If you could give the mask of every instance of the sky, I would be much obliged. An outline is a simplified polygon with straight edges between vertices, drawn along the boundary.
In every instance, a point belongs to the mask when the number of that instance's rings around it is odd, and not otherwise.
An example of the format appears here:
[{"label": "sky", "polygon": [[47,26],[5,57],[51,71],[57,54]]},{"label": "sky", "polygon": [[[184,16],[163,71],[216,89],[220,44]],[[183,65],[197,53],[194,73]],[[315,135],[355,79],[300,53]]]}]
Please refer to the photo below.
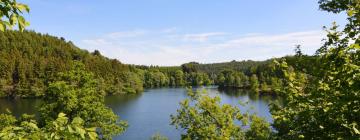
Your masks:
[{"label": "sky", "polygon": [[336,15],[319,10],[317,0],[100,0],[21,0],[20,2],[28,4],[31,9],[30,13],[25,15],[30,24],[28,29],[64,38],[81,48],[90,51],[99,50],[104,56],[115,59],[128,64],[153,65],[167,66],[180,65],[187,62],[195,61],[201,63],[208,63],[223,62],[235,60],[262,60],[294,54],[294,46],[300,44],[304,53],[313,54],[322,44],[321,40],[326,36],[322,26],[329,26],[335,21],[342,26],[345,22],[346,18],[345,14]]}]

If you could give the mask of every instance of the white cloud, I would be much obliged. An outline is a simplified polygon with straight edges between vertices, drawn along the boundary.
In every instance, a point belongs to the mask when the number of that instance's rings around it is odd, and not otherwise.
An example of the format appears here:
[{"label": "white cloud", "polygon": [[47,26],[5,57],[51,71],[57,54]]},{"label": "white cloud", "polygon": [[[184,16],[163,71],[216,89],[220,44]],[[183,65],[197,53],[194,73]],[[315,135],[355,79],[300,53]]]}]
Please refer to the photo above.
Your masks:
[{"label": "white cloud", "polygon": [[138,37],[146,34],[147,31],[143,30],[135,30],[131,31],[117,32],[115,32],[111,33],[107,35],[109,38],[114,39],[129,38],[134,37]]},{"label": "white cloud", "polygon": [[107,41],[108,40],[102,39],[88,39],[81,41],[84,42],[86,44],[90,44],[94,46],[97,46],[108,45],[112,43]]},{"label": "white cloud", "polygon": [[172,28],[167,28],[162,30],[161,32],[166,33],[174,33],[179,30],[177,29],[179,28],[174,27],[170,27]]},{"label": "white cloud", "polygon": [[297,44],[307,43],[309,46],[309,44],[314,45],[313,43],[319,44],[318,43],[323,37],[323,32],[321,31],[307,31],[305,32],[298,32],[282,34],[274,35],[255,35],[251,36],[243,37],[229,41],[228,43],[230,44],[234,44],[249,45],[249,44],[254,45],[262,45],[266,46],[271,45],[279,45],[277,46],[287,45],[293,43],[294,45]]},{"label": "white cloud", "polygon": [[202,42],[209,41],[207,40],[211,37],[218,36],[226,35],[226,33],[222,32],[210,32],[208,33],[192,34],[188,34],[184,35],[184,40],[187,41],[195,41]]},{"label": "white cloud", "polygon": [[[79,44],[81,48],[87,49],[92,51],[96,49],[106,56],[112,58],[116,58],[125,63],[134,64],[157,65],[179,65],[186,62],[195,61],[203,63],[209,63],[236,60],[246,60],[244,59],[261,60],[268,59],[274,57],[280,57],[286,55],[293,54],[294,45],[301,44],[304,53],[313,54],[321,45],[321,39],[325,37],[324,31],[308,31],[277,34],[264,34],[258,33],[254,34],[234,35],[226,35],[225,39],[220,41],[212,41],[214,36],[220,36],[226,34],[222,32],[215,32],[196,34],[176,34],[176,32],[168,33],[164,34],[163,30],[147,32],[147,37],[132,36],[132,40],[125,37],[120,40],[112,40],[113,34],[104,35],[103,37],[99,38],[82,40]],[[183,37],[187,37],[190,41],[184,42]],[[169,36],[177,36],[180,38],[173,38],[169,40]],[[116,34],[121,33],[120,36],[123,37],[125,32],[118,32]]]}]

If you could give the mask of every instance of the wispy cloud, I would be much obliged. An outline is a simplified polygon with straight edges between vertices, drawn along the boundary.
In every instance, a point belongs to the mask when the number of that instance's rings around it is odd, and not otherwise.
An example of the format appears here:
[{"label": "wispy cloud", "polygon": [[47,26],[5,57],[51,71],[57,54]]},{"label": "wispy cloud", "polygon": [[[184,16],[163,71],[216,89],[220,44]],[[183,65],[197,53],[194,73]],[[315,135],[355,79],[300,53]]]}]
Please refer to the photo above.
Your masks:
[{"label": "wispy cloud", "polygon": [[107,35],[109,38],[114,39],[126,38],[133,37],[138,37],[146,34],[148,32],[145,30],[135,30],[131,31],[117,32],[115,32],[111,33]]},{"label": "wispy cloud", "polygon": [[211,32],[207,33],[193,34],[185,34],[184,36],[184,40],[187,41],[194,41],[203,42],[208,41],[210,37],[219,36],[226,35],[226,33],[222,32]]},{"label": "wispy cloud", "polygon": [[[228,41],[229,44],[253,45],[257,45],[270,46],[268,45],[275,46],[281,46],[291,44],[291,43],[295,44],[299,44],[306,43],[307,45],[311,45],[308,43],[314,43],[318,44],[319,40],[320,42],[323,34],[323,32],[322,31],[307,31],[303,32],[297,32],[281,34],[271,35],[260,34],[258,35],[254,35],[243,37],[236,39]],[[305,42],[302,41],[307,41]]]},{"label": "wispy cloud", "polygon": [[170,28],[162,29],[161,32],[166,33],[174,33],[179,30],[177,29],[179,28],[173,27],[172,27]]},{"label": "wispy cloud", "polygon": [[[214,32],[195,34],[180,34],[176,32],[169,32],[165,33],[164,29],[155,31],[138,32],[139,30],[111,33],[99,38],[89,39],[83,40],[79,43],[81,48],[87,49],[92,51],[96,49],[106,56],[113,58],[116,58],[123,62],[133,64],[158,65],[179,65],[191,61],[197,61],[203,63],[220,62],[224,61],[252,59],[253,60],[262,60],[274,57],[278,57],[290,54],[293,54],[294,45],[301,44],[304,52],[310,54],[314,53],[316,49],[320,47],[321,43],[321,39],[325,37],[324,31],[307,31],[278,34],[266,34],[260,33],[239,35],[233,34],[229,34],[222,32]],[[225,36],[226,39],[214,41],[217,36]],[[169,36],[178,36],[176,37],[169,40]],[[117,40],[112,38],[121,38],[121,40]],[[189,40],[184,42],[184,38]],[[146,37],[143,36],[146,32]]]}]

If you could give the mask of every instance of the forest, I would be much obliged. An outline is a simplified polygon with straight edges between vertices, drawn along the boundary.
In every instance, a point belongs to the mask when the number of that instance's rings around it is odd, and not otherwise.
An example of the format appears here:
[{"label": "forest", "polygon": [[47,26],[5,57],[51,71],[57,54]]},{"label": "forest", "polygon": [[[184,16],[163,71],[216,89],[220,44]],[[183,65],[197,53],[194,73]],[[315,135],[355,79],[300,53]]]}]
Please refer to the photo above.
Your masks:
[{"label": "forest", "polygon": [[[15,31],[0,32],[0,72],[0,96],[13,98],[20,97],[33,97],[43,97],[50,82],[55,80],[58,72],[64,72],[70,70],[74,63],[79,62],[83,63],[88,71],[93,73],[104,90],[106,95],[127,94],[133,94],[140,93],[145,88],[168,87],[190,86],[213,85],[219,85],[220,87],[249,88],[253,87],[254,91],[260,91],[266,93],[273,93],[275,89],[282,85],[282,80],[278,73],[271,69],[272,61],[276,59],[264,61],[235,61],[223,63],[205,64],[201,64],[194,62],[187,63],[180,66],[167,67],[151,66],[141,66],[124,64],[117,60],[104,57],[99,51],[89,52],[76,47],[71,41],[67,41],[63,38],[56,37],[31,31],[25,31],[23,32]],[[289,56],[285,58],[289,64],[296,64],[298,69],[305,68],[301,66],[308,62],[312,62],[313,57],[302,55],[300,51],[296,56]],[[300,56],[303,60],[299,61]]]},{"label": "forest", "polygon": [[[72,42],[65,39],[48,35],[25,30],[26,24],[25,20],[19,13],[29,11],[29,7],[12,0],[1,1],[1,16],[10,17],[8,22],[1,20],[0,45],[0,97],[15,98],[42,98],[45,102],[38,109],[39,116],[24,114],[19,117],[12,116],[11,112],[0,114],[0,139],[110,139],[114,136],[124,133],[130,124],[122,120],[108,107],[104,103],[104,96],[111,95],[140,94],[146,88],[212,85],[216,85],[220,88],[232,88],[249,89],[255,93],[281,95],[284,99],[282,104],[275,102],[270,104],[270,110],[273,120],[271,124],[255,114],[241,112],[238,107],[220,103],[220,96],[213,97],[201,92],[189,89],[187,98],[180,102],[180,108],[170,116],[171,124],[183,131],[181,138],[186,140],[217,139],[231,140],[236,139],[344,139],[355,140],[360,138],[360,41],[360,1],[330,0],[318,0],[320,10],[336,14],[340,12],[347,12],[347,22],[343,30],[335,23],[330,27],[325,29],[327,37],[314,55],[306,55],[302,53],[300,45],[294,46],[294,55],[271,59],[264,61],[235,61],[221,63],[205,64],[191,62],[178,66],[163,67],[159,66],[144,66],[124,64],[117,60],[105,57],[97,50],[90,52],[77,48]],[[19,31],[12,31],[9,27],[19,24]],[[168,139],[159,134],[151,139]]]},{"label": "forest", "polygon": [[312,56],[303,55],[298,47],[295,55],[282,58],[276,58],[264,61],[234,61],[222,63],[205,64],[201,64],[194,62],[187,63],[180,66],[165,67],[157,66],[144,66],[124,64],[115,59],[110,59],[101,55],[100,51],[89,52],[76,47],[71,41],[67,41],[61,37],[60,38],[44,34],[37,33],[33,31],[25,31],[23,32],[15,31],[0,32],[0,65],[1,77],[0,86],[0,97],[7,97],[14,98],[19,97],[26,98],[43,97],[50,82],[56,79],[57,73],[70,70],[74,63],[79,62],[83,63],[88,71],[93,73],[104,90],[106,95],[131,94],[141,93],[144,88],[169,87],[191,86],[212,85],[217,85],[221,88],[240,88],[251,89],[256,92],[267,93],[274,93],[282,86],[283,80],[278,71],[272,69],[274,60],[285,59],[288,64],[292,66],[297,70],[312,71],[309,64],[316,63],[316,57]]}]

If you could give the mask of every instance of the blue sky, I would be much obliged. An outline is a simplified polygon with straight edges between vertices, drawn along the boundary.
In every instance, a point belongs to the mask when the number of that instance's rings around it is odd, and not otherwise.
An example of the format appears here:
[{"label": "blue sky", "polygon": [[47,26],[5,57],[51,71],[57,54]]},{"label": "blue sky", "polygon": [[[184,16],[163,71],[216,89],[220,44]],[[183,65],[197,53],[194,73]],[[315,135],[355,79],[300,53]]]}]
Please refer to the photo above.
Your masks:
[{"label": "blue sky", "polygon": [[295,44],[301,44],[305,53],[312,54],[321,44],[321,39],[325,37],[322,27],[331,25],[334,20],[342,25],[345,21],[344,14],[336,15],[318,10],[317,0],[213,0],[85,0],[21,0],[32,8],[30,14],[26,15],[31,24],[28,29],[57,36],[63,37],[74,42],[78,47],[92,51],[97,49],[105,56],[118,59],[124,63],[154,65],[178,65],[191,61],[195,61],[203,63],[220,62],[235,60],[260,60],[292,54]]}]

